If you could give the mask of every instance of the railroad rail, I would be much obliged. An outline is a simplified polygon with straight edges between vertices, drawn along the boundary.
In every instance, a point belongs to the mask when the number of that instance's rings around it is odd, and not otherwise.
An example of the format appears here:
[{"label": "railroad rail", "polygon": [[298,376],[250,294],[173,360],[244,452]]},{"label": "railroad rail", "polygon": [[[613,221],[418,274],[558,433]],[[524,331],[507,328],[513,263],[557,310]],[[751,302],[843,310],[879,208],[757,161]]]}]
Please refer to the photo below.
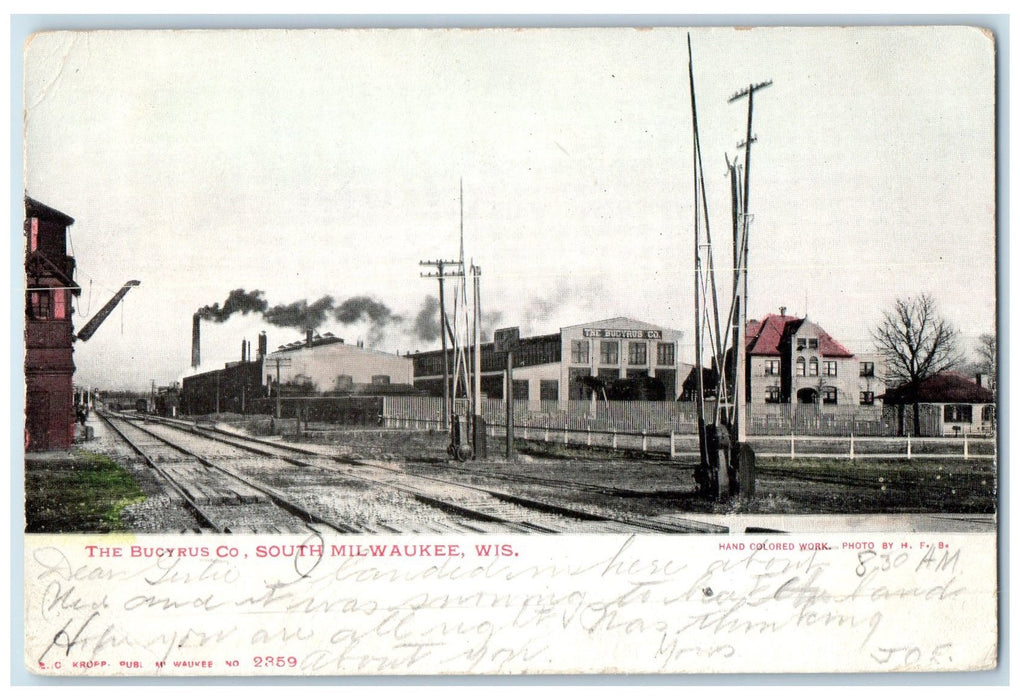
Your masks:
[{"label": "railroad rail", "polygon": [[[99,412],[100,418],[158,474],[171,490],[171,498],[179,502],[194,514],[199,524],[198,530],[222,533],[253,532],[313,532],[320,535],[330,532],[345,533],[357,532],[353,528],[322,517],[303,508],[278,492],[219,465],[134,424],[128,418]],[[288,515],[281,518],[280,509]]]},{"label": "railroad rail", "polygon": [[[678,533],[726,533],[728,528],[681,517],[667,516],[660,518],[628,514],[610,515],[593,508],[525,497],[505,491],[432,476],[412,474],[391,465],[330,454],[317,450],[239,434],[216,427],[182,420],[150,417],[149,421],[258,455],[273,458],[300,468],[328,471],[348,481],[355,481],[403,494],[421,503],[447,513],[468,530],[510,532],[546,532],[628,533],[637,532]],[[558,488],[570,486],[569,482],[559,482]]]}]

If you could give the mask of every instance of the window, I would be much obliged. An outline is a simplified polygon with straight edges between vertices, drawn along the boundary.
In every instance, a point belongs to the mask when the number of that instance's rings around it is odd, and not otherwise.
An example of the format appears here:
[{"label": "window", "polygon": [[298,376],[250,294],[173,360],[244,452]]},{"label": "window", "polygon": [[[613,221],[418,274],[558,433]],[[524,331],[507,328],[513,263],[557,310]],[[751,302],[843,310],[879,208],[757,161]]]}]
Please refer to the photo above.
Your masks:
[{"label": "window", "polygon": [[779,403],[782,401],[781,390],[779,386],[770,386],[765,389],[766,393],[765,398],[766,403]]},{"label": "window", "polygon": [[675,364],[675,344],[672,343],[661,342],[657,344],[657,364],[661,366],[671,366]]},{"label": "window", "polygon": [[629,352],[628,359],[628,364],[633,365],[647,365],[647,343],[643,341],[630,341],[628,347]]},{"label": "window", "polygon": [[546,401],[551,400],[558,400],[559,396],[558,386],[559,384],[558,380],[544,380],[540,380],[540,400]]},{"label": "window", "polygon": [[837,376],[837,361],[824,361],[824,375],[827,376],[833,377]]},{"label": "window", "polygon": [[780,360],[776,359],[769,359],[771,360],[766,360],[764,365],[765,369],[765,375],[769,375],[776,376],[780,374]]},{"label": "window", "polygon": [[600,364],[607,365],[615,365],[619,364],[619,341],[600,341]]},{"label": "window", "polygon": [[874,404],[874,392],[866,391],[862,391],[860,394],[860,405],[870,406]]},{"label": "window", "polygon": [[585,340],[573,340],[571,344],[571,362],[574,364],[590,364],[589,345],[589,341]]},{"label": "window", "polygon": [[801,337],[797,337],[796,342],[796,349],[799,351],[803,351],[806,347],[806,339]]},{"label": "window", "polygon": [[592,394],[591,390],[581,379],[590,375],[588,368],[576,368],[572,367],[568,369],[569,387],[569,394],[568,398],[572,400],[585,399],[589,398]]},{"label": "window", "polygon": [[818,362],[817,358],[812,357],[809,362],[809,376],[818,376]]},{"label": "window", "polygon": [[56,319],[63,319],[67,318],[67,304],[66,306],[67,293],[65,290],[59,289],[54,291],[53,295],[54,305],[54,312],[53,317]]},{"label": "window", "polygon": [[860,362],[860,377],[874,377],[874,362]]},{"label": "window", "polygon": [[822,391],[822,399],[824,404],[836,405],[838,393],[836,387],[825,387]]},{"label": "window", "polygon": [[990,404],[983,407],[981,415],[982,422],[989,423],[995,421],[995,406]]},{"label": "window", "polygon": [[515,379],[513,382],[513,398],[516,400],[527,400],[529,397],[529,379],[519,380]]},{"label": "window", "polygon": [[972,423],[972,405],[954,405],[948,404],[944,406],[944,422],[949,423]]},{"label": "window", "polygon": [[372,375],[371,380],[372,385],[386,385],[390,384],[391,379],[389,375]]},{"label": "window", "polygon": [[797,370],[797,376],[806,376],[806,363],[804,357],[798,357],[796,362]]},{"label": "window", "polygon": [[46,290],[29,292],[28,311],[31,317],[38,320],[45,320],[51,318],[51,301],[50,292]]},{"label": "window", "polygon": [[808,349],[818,349],[818,342],[819,342],[817,338],[809,338],[807,342]]}]

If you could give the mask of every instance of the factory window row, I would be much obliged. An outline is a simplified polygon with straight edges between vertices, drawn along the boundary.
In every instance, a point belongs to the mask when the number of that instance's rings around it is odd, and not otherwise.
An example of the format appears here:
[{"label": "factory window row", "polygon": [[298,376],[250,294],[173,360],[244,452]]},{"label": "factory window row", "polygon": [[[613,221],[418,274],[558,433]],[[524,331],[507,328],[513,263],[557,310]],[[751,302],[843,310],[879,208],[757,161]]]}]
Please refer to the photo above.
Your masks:
[{"label": "factory window row", "polygon": [[[620,365],[620,341],[612,341],[605,340],[599,341],[599,365]],[[628,341],[627,346],[627,364],[642,366],[648,365],[648,343],[644,341]],[[570,352],[571,363],[577,365],[586,365],[590,363],[590,344],[588,340],[572,340]],[[675,364],[675,343],[667,342],[661,342],[656,344],[656,363],[660,366],[671,366]]]}]

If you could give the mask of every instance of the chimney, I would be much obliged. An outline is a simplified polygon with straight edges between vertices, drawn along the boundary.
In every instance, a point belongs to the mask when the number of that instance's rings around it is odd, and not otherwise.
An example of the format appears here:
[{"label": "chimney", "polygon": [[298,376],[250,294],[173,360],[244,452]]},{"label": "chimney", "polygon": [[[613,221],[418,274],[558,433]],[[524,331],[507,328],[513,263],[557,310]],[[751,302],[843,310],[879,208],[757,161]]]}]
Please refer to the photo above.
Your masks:
[{"label": "chimney", "polygon": [[314,329],[306,329],[306,346],[310,348],[313,344],[314,333]]},{"label": "chimney", "polygon": [[261,331],[258,337],[258,352],[257,359],[264,359],[267,354],[268,341],[267,340],[267,335],[265,331]]},{"label": "chimney", "polygon": [[780,316],[785,316],[786,308],[788,307],[782,306],[780,308]]},{"label": "chimney", "polygon": [[193,368],[199,367],[200,363],[200,316],[196,312],[193,316],[192,345],[192,360],[191,364]]}]

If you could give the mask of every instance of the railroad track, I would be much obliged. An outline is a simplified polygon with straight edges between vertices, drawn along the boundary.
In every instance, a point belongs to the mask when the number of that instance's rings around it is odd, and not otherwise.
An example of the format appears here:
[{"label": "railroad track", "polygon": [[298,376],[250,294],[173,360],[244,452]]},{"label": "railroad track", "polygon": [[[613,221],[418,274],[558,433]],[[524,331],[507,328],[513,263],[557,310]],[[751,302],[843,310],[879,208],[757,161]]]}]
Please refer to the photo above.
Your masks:
[{"label": "railroad track", "polygon": [[159,475],[169,488],[170,498],[191,511],[198,523],[197,530],[224,533],[258,532],[269,533],[349,533],[355,530],[307,511],[278,492],[235,473],[230,469],[212,462],[157,436],[123,417],[100,413],[100,417]]},{"label": "railroad track", "polygon": [[[718,533],[728,531],[723,527],[679,517],[656,518],[633,515],[614,517],[578,505],[536,500],[493,488],[476,486],[449,479],[411,474],[391,465],[327,454],[313,449],[237,434],[206,425],[171,419],[151,419],[163,428],[148,427],[163,439],[170,439],[164,429],[212,441],[251,454],[276,460],[308,472],[312,470],[330,473],[348,483],[358,483],[389,492],[396,492],[444,513],[450,531],[503,532],[546,532],[621,533],[646,532],[669,533]],[[389,531],[408,532],[399,523],[383,523],[394,526]]]}]

